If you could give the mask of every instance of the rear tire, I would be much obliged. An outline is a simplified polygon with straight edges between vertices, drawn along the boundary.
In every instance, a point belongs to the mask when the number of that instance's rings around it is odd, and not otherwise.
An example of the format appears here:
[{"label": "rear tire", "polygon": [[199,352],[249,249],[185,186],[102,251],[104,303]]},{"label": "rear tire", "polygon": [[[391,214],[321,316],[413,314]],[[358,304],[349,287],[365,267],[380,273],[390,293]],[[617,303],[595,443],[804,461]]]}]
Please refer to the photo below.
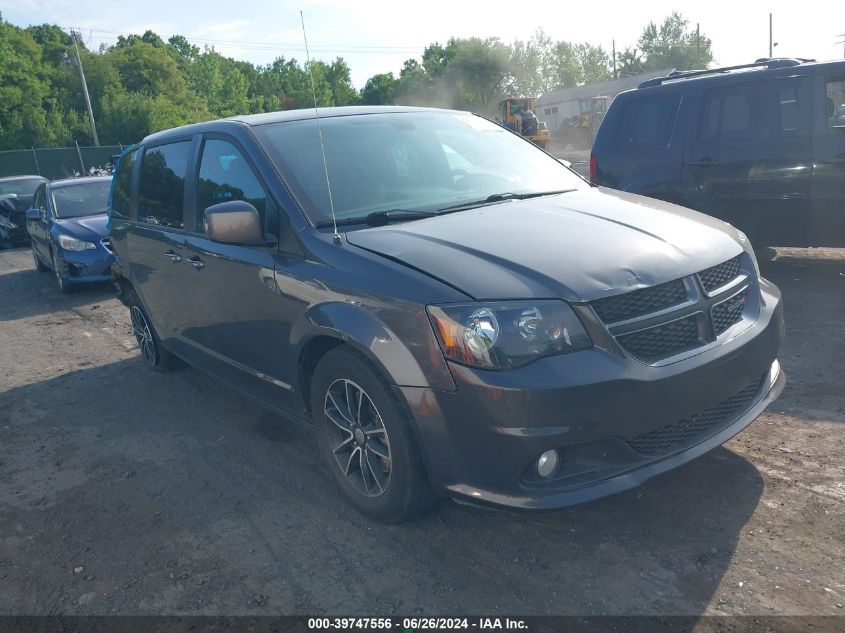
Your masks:
[{"label": "rear tire", "polygon": [[158,372],[167,372],[184,366],[183,362],[170,352],[164,348],[151,322],[136,293],[132,291],[128,298],[133,333],[138,343],[144,363],[151,369]]},{"label": "rear tire", "polygon": [[318,363],[311,381],[311,408],[319,447],[324,460],[336,483],[349,502],[362,514],[384,523],[397,523],[418,516],[431,508],[435,499],[425,472],[421,455],[409,420],[390,390],[389,384],[366,360],[349,347],[341,346],[330,350]]}]

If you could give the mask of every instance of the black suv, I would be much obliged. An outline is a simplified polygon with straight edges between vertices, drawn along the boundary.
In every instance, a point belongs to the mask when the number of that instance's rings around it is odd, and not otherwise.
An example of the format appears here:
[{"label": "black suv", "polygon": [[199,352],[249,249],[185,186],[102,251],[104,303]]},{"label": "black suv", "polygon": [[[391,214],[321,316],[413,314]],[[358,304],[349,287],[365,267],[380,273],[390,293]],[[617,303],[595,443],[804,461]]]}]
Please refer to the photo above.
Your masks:
[{"label": "black suv", "polygon": [[821,63],[794,59],[772,59],[735,67],[677,73],[644,82],[636,89],[619,94],[612,103],[598,133],[591,158],[590,179],[596,184],[654,197],[705,212],[726,221],[745,231],[757,245],[845,246],[845,115],[845,61]]},{"label": "black suv", "polygon": [[779,393],[785,381],[776,359],[783,326],[779,291],[759,275],[752,249],[741,233],[720,221],[670,204],[594,187],[526,140],[488,120],[463,112],[393,107],[336,109],[280,112],[200,124],[153,134],[123,156],[113,182],[110,235],[116,255],[114,272],[146,364],[161,371],[186,360],[289,417],[312,420],[328,470],[358,510],[382,520],[400,520],[424,508],[437,492],[474,502],[522,508],[559,507],[623,490],[718,446],[749,424]]}]

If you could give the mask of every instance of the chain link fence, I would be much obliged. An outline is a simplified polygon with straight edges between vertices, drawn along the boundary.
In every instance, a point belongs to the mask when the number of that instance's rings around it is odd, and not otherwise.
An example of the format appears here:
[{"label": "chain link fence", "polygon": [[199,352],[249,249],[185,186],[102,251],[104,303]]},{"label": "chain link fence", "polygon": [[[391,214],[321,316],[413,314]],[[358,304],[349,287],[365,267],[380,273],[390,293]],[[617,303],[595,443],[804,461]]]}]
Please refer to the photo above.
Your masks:
[{"label": "chain link fence", "polygon": [[121,145],[90,147],[48,148],[0,151],[0,177],[20,175],[40,175],[51,180],[95,173],[111,173],[113,158],[122,152],[125,146]]}]

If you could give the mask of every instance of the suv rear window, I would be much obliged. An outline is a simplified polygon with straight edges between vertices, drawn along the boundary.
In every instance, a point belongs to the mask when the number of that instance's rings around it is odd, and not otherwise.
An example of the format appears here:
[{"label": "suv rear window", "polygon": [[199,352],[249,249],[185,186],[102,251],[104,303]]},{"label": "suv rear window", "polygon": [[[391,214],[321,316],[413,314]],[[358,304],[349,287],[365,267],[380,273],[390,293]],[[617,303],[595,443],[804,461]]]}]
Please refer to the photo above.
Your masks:
[{"label": "suv rear window", "polygon": [[800,101],[798,81],[788,82],[765,82],[717,88],[706,93],[699,135],[702,141],[737,141],[754,140],[778,137],[798,132],[801,123],[804,104]]},{"label": "suv rear window", "polygon": [[670,140],[681,95],[675,94],[662,94],[630,101],[623,106],[616,135],[615,143],[617,147],[652,145],[666,145]]},{"label": "suv rear window", "polygon": [[144,153],[141,171],[138,212],[138,221],[171,228],[183,228],[183,207],[184,187],[191,144],[190,140],[150,147]]}]

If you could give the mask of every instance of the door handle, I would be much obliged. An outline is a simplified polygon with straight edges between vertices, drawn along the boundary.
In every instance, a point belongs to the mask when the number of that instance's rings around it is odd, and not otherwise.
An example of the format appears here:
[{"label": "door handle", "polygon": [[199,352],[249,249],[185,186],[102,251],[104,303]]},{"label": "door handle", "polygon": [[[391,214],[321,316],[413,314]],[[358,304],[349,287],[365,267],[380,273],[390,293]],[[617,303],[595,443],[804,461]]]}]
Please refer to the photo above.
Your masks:
[{"label": "door handle", "polygon": [[193,266],[198,271],[204,268],[205,265],[201,258],[195,256],[188,259],[187,262]]},{"label": "door handle", "polygon": [[700,159],[695,161],[687,161],[686,166],[705,167],[709,167],[717,165],[719,162],[714,160],[709,157],[704,157]]},{"label": "door handle", "polygon": [[172,263],[178,263],[182,261],[182,256],[177,253],[171,250],[171,251],[166,252],[165,255],[171,262]]}]

